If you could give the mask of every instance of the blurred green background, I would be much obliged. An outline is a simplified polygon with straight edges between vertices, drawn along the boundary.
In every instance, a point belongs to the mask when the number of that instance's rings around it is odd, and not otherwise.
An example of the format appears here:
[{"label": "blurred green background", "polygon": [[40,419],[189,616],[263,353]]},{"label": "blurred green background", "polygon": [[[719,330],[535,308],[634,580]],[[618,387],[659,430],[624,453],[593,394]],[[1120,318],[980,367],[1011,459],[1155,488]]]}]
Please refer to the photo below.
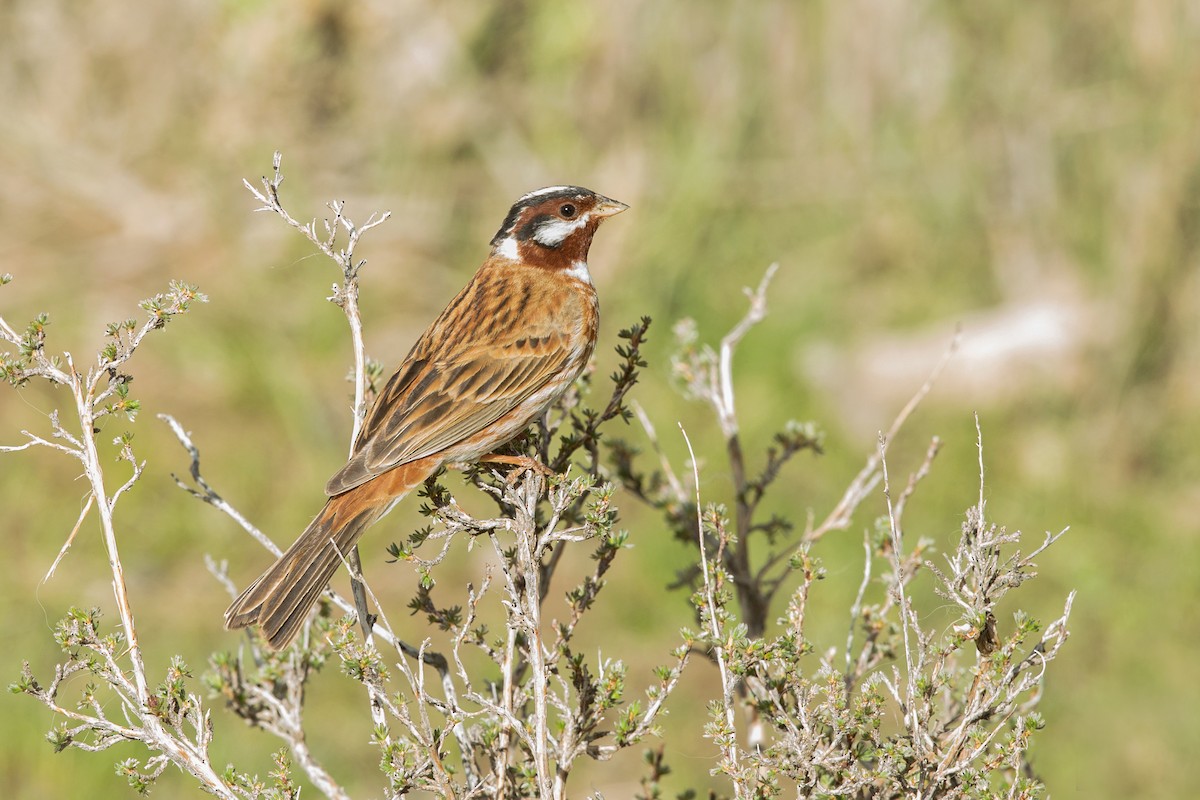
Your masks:
[{"label": "blurred green background", "polygon": [[[786,418],[816,419],[828,428],[827,455],[788,468],[771,510],[822,517],[962,324],[963,349],[892,451],[897,475],[915,468],[935,432],[947,445],[909,513],[909,533],[947,542],[978,493],[973,412],[979,411],[985,437],[990,517],[1034,536],[1072,526],[1013,604],[1048,620],[1076,587],[1073,637],[1049,673],[1033,764],[1056,797],[1190,796],[1200,778],[1200,684],[1195,678],[1200,562],[1200,324],[1200,6],[1185,0],[1069,0],[1053,3],[883,1],[659,3],[236,1],[157,4],[8,0],[0,6],[0,268],[17,278],[0,292],[0,311],[14,326],[49,310],[51,349],[89,360],[108,321],[125,318],[172,277],[198,283],[212,301],[152,338],[132,365],[144,413],[132,427],[147,474],[118,508],[125,564],[153,677],[177,651],[199,672],[210,650],[237,646],[219,624],[227,598],[202,567],[203,554],[229,560],[243,582],[265,565],[267,556],[229,521],[175,489],[168,474],[187,465],[156,413],[171,412],[193,433],[215,487],[280,542],[289,541],[319,506],[321,486],[343,457],[349,432],[348,344],[341,312],[325,301],[335,271],[277,218],[259,214],[240,181],[269,171],[272,150],[284,151],[284,201],[297,218],[322,214],[324,201],[343,198],[354,220],[388,208],[394,217],[364,240],[363,308],[370,354],[391,366],[476,267],[508,206],[520,193],[549,183],[582,183],[633,206],[599,235],[590,264],[603,301],[603,374],[619,329],[645,313],[654,316],[649,369],[637,393],[681,467],[680,419],[704,455],[707,499],[729,499],[717,427],[703,408],[682,401],[669,385],[670,324],[691,315],[712,343],[743,313],[740,290],[778,260],[769,318],[746,339],[736,369],[746,446],[758,451]],[[45,677],[56,656],[49,628],[70,603],[111,606],[111,591],[94,515],[55,578],[39,581],[75,521],[84,490],[74,463],[46,450],[1,455],[3,678],[13,680],[24,657]],[[588,634],[605,655],[629,658],[631,691],[644,686],[689,618],[684,597],[663,588],[690,554],[629,499],[621,505],[636,548],[617,563]],[[11,798],[130,795],[111,764],[139,750],[54,754],[40,736],[55,720],[31,699],[9,696],[0,709],[0,795]],[[330,671],[312,689],[312,740],[336,776],[363,796],[381,791],[358,689]],[[818,549],[830,574],[814,600],[811,633],[819,651],[845,640],[846,610],[860,577],[861,531],[881,509],[877,499]],[[713,670],[697,661],[671,708],[668,789],[708,785],[713,748],[697,732]],[[0,443],[18,444],[22,427],[41,432],[65,392],[0,390]],[[218,711],[214,760],[265,773],[273,743]],[[365,540],[367,571],[391,591],[402,630],[422,631],[400,608],[413,576],[383,563],[383,545],[416,520],[411,510]],[[632,794],[637,753],[577,776],[572,793]],[[201,794],[172,769],[157,791],[170,798]],[[479,565],[464,557],[455,569],[476,579]]]}]

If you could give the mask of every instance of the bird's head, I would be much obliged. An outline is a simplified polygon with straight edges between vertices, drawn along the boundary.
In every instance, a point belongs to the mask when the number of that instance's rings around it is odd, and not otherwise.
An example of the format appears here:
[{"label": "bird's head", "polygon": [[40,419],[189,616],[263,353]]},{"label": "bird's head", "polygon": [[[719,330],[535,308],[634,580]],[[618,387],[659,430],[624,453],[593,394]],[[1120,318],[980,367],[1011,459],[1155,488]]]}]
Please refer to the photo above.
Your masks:
[{"label": "bird's head", "polygon": [[494,255],[515,261],[550,269],[581,273],[580,278],[587,280],[586,260],[593,235],[603,220],[629,208],[624,204],[579,186],[553,186],[530,192],[517,200],[491,242]]}]

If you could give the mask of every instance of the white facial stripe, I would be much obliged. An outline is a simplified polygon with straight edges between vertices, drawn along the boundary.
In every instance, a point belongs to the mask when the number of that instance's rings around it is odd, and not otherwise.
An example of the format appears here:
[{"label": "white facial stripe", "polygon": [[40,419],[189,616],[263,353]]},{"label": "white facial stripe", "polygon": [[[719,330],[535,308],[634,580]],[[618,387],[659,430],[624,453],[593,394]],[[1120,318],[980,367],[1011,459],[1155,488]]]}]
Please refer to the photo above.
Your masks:
[{"label": "white facial stripe", "polygon": [[518,247],[516,239],[510,236],[505,238],[495,247],[495,252],[500,256],[515,261],[519,259]]},{"label": "white facial stripe", "polygon": [[572,233],[585,225],[589,218],[587,213],[572,221],[554,220],[539,225],[533,234],[533,238],[539,243],[548,247],[558,247]]}]

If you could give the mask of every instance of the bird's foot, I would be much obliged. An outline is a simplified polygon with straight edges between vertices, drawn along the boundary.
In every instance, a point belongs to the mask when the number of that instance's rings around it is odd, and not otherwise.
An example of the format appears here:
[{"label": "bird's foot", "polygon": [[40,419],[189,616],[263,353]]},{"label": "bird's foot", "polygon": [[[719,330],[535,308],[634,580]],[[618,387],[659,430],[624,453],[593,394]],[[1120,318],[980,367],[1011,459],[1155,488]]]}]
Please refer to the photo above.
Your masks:
[{"label": "bird's foot", "polygon": [[515,468],[510,471],[505,482],[510,486],[514,485],[519,476],[527,470],[536,472],[547,478],[557,475],[554,471],[537,459],[528,456],[493,454],[488,454],[479,459],[479,463],[494,463],[511,465]]}]

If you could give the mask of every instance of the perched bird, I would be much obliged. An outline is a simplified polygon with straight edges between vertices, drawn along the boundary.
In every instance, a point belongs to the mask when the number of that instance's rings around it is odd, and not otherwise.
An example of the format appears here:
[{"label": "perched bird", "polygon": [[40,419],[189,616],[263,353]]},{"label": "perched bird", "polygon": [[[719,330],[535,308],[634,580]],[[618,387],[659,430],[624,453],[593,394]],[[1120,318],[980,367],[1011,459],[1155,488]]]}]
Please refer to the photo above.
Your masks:
[{"label": "perched bird", "polygon": [[586,261],[593,236],[603,220],[626,209],[626,205],[577,186],[554,186],[531,192],[518,199],[491,241],[492,251],[472,279],[421,336],[368,410],[350,459],[326,484],[326,505],[290,548],[239,596],[224,614],[228,630],[258,624],[267,643],[276,650],[287,646],[341,562],[369,526],[442,465],[476,461],[523,463],[523,459],[493,453],[524,430],[580,375],[594,349],[598,328],[598,302]]}]

